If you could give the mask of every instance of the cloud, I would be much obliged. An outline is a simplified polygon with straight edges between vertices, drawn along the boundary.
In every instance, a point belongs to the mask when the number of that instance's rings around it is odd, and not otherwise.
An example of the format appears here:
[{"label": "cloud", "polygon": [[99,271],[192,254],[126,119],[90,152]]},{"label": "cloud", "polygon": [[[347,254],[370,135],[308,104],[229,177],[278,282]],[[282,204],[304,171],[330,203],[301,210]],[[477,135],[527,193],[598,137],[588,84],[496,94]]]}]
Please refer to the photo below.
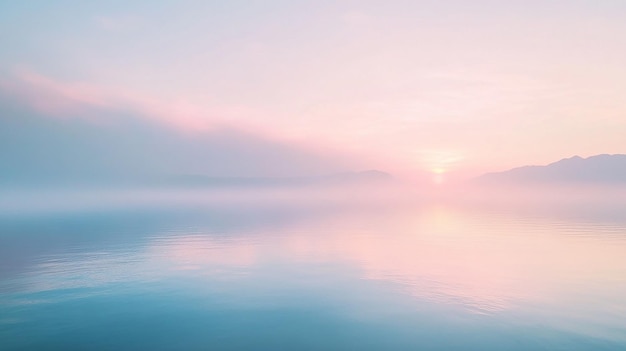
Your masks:
[{"label": "cloud", "polygon": [[172,103],[122,91],[116,91],[89,84],[59,82],[38,74],[26,72],[16,81],[1,81],[0,89],[0,181],[36,183],[47,182],[84,182],[126,179],[149,179],[172,175],[201,174],[216,176],[285,176],[318,175],[362,168],[356,159],[329,148],[277,139],[270,136],[230,125],[223,119],[210,116],[200,107],[182,102]]},{"label": "cloud", "polygon": [[110,87],[84,82],[70,82],[58,80],[27,69],[22,69],[15,73],[13,80],[5,81],[2,85],[7,92],[44,114],[52,116],[88,116],[91,109],[106,109],[123,113],[131,113],[187,131],[205,131],[217,126],[226,125],[226,120],[237,114],[249,112],[246,108],[239,106],[202,106],[194,104],[184,99],[166,100],[154,98],[139,92],[120,87]]}]

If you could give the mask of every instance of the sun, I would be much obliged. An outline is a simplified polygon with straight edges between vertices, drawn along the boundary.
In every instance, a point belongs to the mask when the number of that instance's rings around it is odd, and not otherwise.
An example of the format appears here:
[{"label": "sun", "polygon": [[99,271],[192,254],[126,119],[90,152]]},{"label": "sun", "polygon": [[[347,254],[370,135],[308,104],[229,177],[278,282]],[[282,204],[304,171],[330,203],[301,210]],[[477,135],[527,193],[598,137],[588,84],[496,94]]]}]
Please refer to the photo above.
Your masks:
[{"label": "sun", "polygon": [[422,167],[422,170],[425,170],[431,174],[432,182],[436,185],[441,185],[446,183],[450,172],[458,168],[459,164],[465,159],[464,153],[460,150],[442,149],[422,149],[415,152],[418,156],[418,161]]},{"label": "sun", "polygon": [[444,168],[435,168],[431,171],[433,175],[433,181],[436,185],[440,185],[444,183],[445,178],[444,175],[446,171]]}]

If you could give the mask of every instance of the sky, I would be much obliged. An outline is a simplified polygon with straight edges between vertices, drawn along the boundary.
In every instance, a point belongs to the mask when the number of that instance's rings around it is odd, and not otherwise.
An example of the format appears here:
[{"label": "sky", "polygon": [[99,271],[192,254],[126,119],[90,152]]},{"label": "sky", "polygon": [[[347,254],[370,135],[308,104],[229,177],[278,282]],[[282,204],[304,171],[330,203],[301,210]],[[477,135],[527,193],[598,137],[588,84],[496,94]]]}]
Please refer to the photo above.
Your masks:
[{"label": "sky", "polygon": [[[249,151],[235,153],[230,162],[208,162],[207,170],[189,166],[185,171],[229,175],[295,175],[376,168],[407,177],[427,173],[463,178],[529,164],[546,164],[572,155],[588,156],[605,153],[626,153],[626,2],[619,0],[538,0],[326,1],[265,0],[261,1],[74,1],[0,1],[0,103],[0,121],[9,135],[16,124],[7,120],[28,117],[32,141],[46,136],[48,130],[68,129],[74,135],[118,126],[131,140],[134,132],[149,140],[145,130],[161,129],[149,144],[166,154],[170,143],[195,143],[196,147],[215,148],[215,143],[196,143],[197,138],[229,139],[220,144],[221,160],[234,149]],[[27,157],[23,146],[3,146],[14,161]],[[196,153],[173,147],[170,153],[185,152],[192,166]],[[47,146],[53,149],[63,142],[51,141]],[[125,154],[120,146],[113,157]],[[57,130],[57,140],[65,140]]]}]

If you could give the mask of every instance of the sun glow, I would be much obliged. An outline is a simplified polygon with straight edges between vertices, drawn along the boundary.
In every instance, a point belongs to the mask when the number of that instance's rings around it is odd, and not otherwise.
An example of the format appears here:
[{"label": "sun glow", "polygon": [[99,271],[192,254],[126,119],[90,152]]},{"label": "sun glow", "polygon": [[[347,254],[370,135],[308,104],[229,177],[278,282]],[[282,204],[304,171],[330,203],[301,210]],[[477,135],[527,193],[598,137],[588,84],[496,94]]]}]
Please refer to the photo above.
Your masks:
[{"label": "sun glow", "polygon": [[432,182],[436,185],[440,185],[446,182],[447,174],[452,170],[456,169],[461,161],[465,158],[462,152],[457,150],[443,150],[432,149],[428,150],[422,150],[418,151],[420,164],[422,165],[422,169],[430,171]]},{"label": "sun glow", "polygon": [[432,170],[433,176],[433,181],[436,185],[440,185],[443,184],[444,180],[445,169],[441,168],[436,168]]}]

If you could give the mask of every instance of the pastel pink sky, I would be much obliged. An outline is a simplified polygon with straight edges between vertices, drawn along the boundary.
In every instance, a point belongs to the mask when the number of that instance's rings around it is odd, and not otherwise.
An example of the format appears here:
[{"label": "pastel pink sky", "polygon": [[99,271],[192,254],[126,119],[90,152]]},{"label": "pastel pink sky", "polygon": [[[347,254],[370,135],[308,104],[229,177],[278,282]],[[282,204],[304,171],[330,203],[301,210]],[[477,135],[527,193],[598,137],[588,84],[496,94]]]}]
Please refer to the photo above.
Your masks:
[{"label": "pastel pink sky", "polygon": [[619,1],[512,1],[507,3],[479,0],[469,5],[467,1],[395,1],[227,2],[173,2],[97,3],[76,7],[72,0],[36,5],[0,4],[0,32],[13,34],[0,37],[0,77],[4,84],[28,99],[35,107],[56,114],[78,113],[85,105],[128,110],[186,132],[202,132],[219,125],[238,128],[282,141],[340,151],[373,166],[404,175],[426,171],[467,176],[529,164],[543,164],[576,154],[586,156],[603,153],[626,153],[626,20],[626,3]]}]

